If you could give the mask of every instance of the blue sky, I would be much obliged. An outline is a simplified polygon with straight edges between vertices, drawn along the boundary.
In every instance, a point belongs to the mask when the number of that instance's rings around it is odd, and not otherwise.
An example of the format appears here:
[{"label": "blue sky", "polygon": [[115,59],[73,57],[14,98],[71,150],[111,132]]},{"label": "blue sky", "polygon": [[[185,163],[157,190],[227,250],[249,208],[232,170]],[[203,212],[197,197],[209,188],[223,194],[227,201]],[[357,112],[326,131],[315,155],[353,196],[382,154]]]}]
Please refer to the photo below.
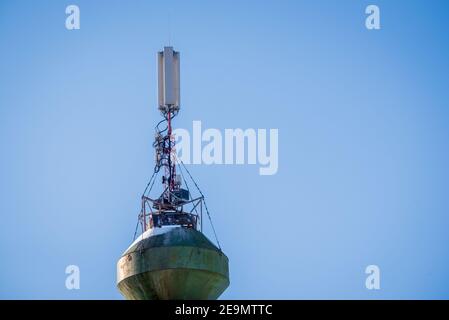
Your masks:
[{"label": "blue sky", "polygon": [[[156,52],[169,42],[181,53],[181,111],[173,126],[190,129],[194,120],[201,120],[204,128],[279,128],[279,170],[275,176],[260,176],[256,165],[192,165],[188,166],[205,193],[222,247],[230,260],[231,285],[221,298],[235,299],[303,299],[449,298],[448,202],[449,172],[449,91],[449,44],[447,40],[449,6],[446,1],[344,1],[1,1],[0,10],[0,298],[39,299],[122,299],[115,286],[116,262],[132,240],[142,192],[153,170],[152,130],[159,118],[156,91]],[[376,263],[381,269],[381,290],[365,289],[365,266]],[[65,30],[65,7],[71,3],[80,6],[81,30]],[[370,31],[365,28],[365,6],[378,4],[381,14],[381,30]],[[65,289],[66,265],[79,265],[81,273],[80,290]]]}]

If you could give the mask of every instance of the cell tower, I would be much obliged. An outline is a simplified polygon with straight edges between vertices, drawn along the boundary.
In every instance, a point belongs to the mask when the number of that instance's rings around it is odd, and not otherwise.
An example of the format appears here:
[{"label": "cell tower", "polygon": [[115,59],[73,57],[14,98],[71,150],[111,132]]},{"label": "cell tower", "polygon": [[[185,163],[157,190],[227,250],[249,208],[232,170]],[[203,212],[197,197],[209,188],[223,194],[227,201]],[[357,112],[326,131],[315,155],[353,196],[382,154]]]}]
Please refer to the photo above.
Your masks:
[{"label": "cell tower", "polygon": [[[153,145],[155,149],[155,164],[154,171],[141,198],[141,207],[133,243],[124,253],[117,263],[117,286],[126,299],[217,299],[229,284],[228,259],[221,250],[203,194],[184,164],[176,158],[175,139],[172,133],[172,120],[178,115],[180,108],[180,55],[170,47],[165,47],[163,51],[158,53],[158,90],[159,110],[163,118],[156,126],[155,139]],[[203,233],[203,208],[210,220],[217,244],[213,244]],[[162,172],[162,194],[152,199],[151,192],[157,177]],[[192,199],[186,176],[191,180],[199,193],[198,197]],[[136,238],[137,230],[140,223],[142,234]]]}]

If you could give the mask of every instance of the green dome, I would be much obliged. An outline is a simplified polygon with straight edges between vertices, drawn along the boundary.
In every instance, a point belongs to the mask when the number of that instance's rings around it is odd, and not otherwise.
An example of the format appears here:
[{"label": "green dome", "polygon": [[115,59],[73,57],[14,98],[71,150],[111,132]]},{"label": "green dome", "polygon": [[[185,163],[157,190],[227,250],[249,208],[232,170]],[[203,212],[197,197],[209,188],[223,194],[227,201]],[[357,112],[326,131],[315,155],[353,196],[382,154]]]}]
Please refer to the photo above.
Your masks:
[{"label": "green dome", "polygon": [[117,285],[122,294],[128,299],[217,299],[229,285],[228,258],[208,239],[200,232],[190,228],[176,227],[162,228],[156,228],[146,232],[133,243],[125,252],[119,260],[117,266]]}]

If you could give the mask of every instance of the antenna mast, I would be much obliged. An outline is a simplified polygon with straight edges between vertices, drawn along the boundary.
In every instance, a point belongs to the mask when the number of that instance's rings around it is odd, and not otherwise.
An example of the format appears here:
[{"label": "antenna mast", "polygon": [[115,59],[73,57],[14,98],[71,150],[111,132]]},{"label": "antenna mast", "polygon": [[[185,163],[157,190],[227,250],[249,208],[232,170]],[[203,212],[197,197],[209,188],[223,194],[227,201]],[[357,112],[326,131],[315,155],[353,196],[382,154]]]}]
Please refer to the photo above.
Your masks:
[{"label": "antenna mast", "polygon": [[[203,196],[190,200],[190,190],[181,188],[183,177],[177,174],[176,169],[176,158],[175,141],[172,131],[172,120],[179,113],[180,107],[180,59],[179,52],[174,51],[172,47],[164,47],[164,51],[158,52],[158,108],[164,119],[160,121],[156,127],[155,140],[153,144],[155,151],[155,167],[154,172],[157,173],[163,168],[162,184],[164,189],[161,195],[156,199],[152,199],[144,194],[142,197],[142,209],[139,217],[144,231],[149,228],[160,227],[166,225],[178,225],[198,229],[198,220],[201,224]],[[185,212],[183,207],[189,204],[193,206],[191,212]],[[167,127],[162,127],[165,123]]]}]

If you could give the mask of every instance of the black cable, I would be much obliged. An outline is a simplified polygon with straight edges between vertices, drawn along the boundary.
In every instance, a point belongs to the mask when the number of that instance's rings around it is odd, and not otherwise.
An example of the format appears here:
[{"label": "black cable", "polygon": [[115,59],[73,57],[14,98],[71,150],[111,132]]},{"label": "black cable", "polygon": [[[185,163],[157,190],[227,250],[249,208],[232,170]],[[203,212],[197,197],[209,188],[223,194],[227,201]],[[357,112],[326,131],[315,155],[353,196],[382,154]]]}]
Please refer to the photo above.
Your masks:
[{"label": "black cable", "polygon": [[210,215],[205,199],[205,198],[199,187],[193,178],[189,171],[184,164],[182,160],[180,160],[181,163],[184,168],[193,182],[196,187],[203,198],[203,200],[202,200],[205,206],[206,212],[210,221],[213,232],[218,245],[220,251],[222,251],[221,248],[216,232]]},{"label": "black cable", "polygon": [[[178,163],[182,178],[186,186],[187,190],[189,193],[190,196],[190,190],[188,186],[187,182],[184,176],[182,168],[179,164],[179,162],[177,158],[176,157],[176,162]],[[194,209],[198,217],[198,212],[196,208],[196,206],[194,206]],[[203,223],[201,220],[201,224]]]},{"label": "black cable", "polygon": [[[152,183],[153,178],[157,172],[155,171],[154,171],[144,191],[142,195],[143,196],[144,196],[147,190],[150,185],[151,181]],[[150,190],[151,192],[151,187]],[[154,185],[154,182],[153,183]]]},{"label": "black cable", "polygon": [[133,242],[135,241],[137,233],[138,227],[140,220],[140,216],[139,214],[138,218],[134,234],[133,238]]}]

